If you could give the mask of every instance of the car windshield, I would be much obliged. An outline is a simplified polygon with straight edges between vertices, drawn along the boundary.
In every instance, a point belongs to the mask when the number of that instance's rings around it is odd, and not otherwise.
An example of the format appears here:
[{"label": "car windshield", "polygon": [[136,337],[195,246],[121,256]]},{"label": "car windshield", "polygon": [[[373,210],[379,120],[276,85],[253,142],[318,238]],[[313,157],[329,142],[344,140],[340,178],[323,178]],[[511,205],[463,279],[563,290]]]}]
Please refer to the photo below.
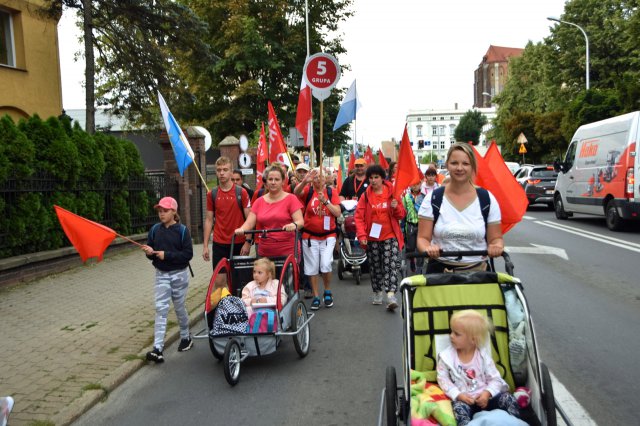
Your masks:
[{"label": "car windshield", "polygon": [[545,168],[543,169],[533,169],[531,173],[530,177],[543,178],[557,178],[558,173],[556,172],[552,169]]}]

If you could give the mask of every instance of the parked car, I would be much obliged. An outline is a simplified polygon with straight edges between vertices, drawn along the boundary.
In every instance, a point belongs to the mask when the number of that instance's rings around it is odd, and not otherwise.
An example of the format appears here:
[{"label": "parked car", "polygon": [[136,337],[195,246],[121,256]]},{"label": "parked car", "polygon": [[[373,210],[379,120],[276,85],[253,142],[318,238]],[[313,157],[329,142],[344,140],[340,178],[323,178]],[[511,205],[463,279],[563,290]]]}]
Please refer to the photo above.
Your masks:
[{"label": "parked car", "polygon": [[521,166],[520,165],[519,163],[515,162],[505,162],[511,173],[515,175],[515,172],[519,170]]},{"label": "parked car", "polygon": [[518,170],[515,176],[517,181],[523,186],[530,205],[542,203],[547,204],[552,210],[554,207],[554,194],[555,186],[558,174],[552,165],[525,165]]}]

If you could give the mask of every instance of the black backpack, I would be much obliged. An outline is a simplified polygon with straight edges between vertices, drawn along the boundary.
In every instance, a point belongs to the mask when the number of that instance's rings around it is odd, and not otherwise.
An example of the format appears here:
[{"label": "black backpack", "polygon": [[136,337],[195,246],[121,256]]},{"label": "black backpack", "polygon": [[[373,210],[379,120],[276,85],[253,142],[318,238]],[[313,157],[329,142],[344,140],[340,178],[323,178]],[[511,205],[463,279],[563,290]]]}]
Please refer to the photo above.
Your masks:
[{"label": "black backpack", "polygon": [[[484,221],[486,230],[488,220],[488,216],[490,208],[490,200],[489,193],[485,188],[476,187],[477,194],[480,204],[481,211]],[[445,187],[442,186],[435,189],[432,193],[431,199],[431,203],[433,210],[433,219],[434,227],[439,216],[444,194]]]},{"label": "black backpack", "polygon": [[247,330],[248,326],[248,317],[246,308],[242,299],[234,296],[228,296],[221,299],[216,308],[215,311],[211,335],[244,334]]},{"label": "black backpack", "polygon": [[[237,185],[233,185],[235,186],[235,194],[238,206],[239,207],[244,219],[246,220],[244,209],[242,205],[242,187]],[[213,209],[214,215],[215,217],[215,204],[218,192],[218,188],[217,187],[213,189],[212,189],[210,194],[211,194]]]}]

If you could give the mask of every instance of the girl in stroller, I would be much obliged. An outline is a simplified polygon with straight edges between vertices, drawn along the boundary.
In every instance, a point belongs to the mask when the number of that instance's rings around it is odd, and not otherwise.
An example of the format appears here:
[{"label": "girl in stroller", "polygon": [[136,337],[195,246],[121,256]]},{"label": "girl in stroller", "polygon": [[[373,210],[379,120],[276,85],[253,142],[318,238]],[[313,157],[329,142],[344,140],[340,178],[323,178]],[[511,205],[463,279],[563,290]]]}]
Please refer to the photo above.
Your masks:
[{"label": "girl in stroller", "polygon": [[451,346],[443,350],[438,356],[437,373],[437,380],[440,387],[453,402],[453,409],[458,425],[465,425],[470,422],[476,412],[483,410],[501,409],[516,417],[520,417],[520,411],[515,397],[508,393],[508,385],[501,377],[491,356],[491,352],[483,347],[492,327],[487,317],[474,310],[463,310],[455,313],[451,316],[450,323],[451,332],[450,336]]},{"label": "girl in stroller", "polygon": [[[248,283],[242,290],[242,299],[246,307],[248,316],[251,317],[254,307],[258,306],[263,307],[268,304],[275,306],[277,298],[278,280],[274,278],[276,274],[275,266],[274,262],[266,258],[261,258],[254,261],[253,276],[254,280]],[[281,286],[281,300],[283,305],[286,303],[287,297],[284,286]]]}]

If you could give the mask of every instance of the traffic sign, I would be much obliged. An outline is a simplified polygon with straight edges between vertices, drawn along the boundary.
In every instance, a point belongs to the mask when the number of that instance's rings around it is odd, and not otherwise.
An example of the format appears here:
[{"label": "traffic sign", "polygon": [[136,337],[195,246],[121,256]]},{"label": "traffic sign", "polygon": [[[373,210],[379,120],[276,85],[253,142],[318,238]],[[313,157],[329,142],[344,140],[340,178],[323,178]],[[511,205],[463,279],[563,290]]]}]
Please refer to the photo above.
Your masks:
[{"label": "traffic sign", "polygon": [[520,146],[519,150],[519,154],[523,154],[527,153],[527,151],[525,145],[522,143]]},{"label": "traffic sign", "polygon": [[241,153],[239,156],[239,164],[241,168],[249,168],[251,165],[251,158],[248,154],[244,153]]},{"label": "traffic sign", "polygon": [[241,135],[239,139],[239,144],[240,148],[243,152],[247,150],[248,148],[248,140],[246,136],[245,135]]},{"label": "traffic sign", "polygon": [[528,142],[524,134],[521,132],[518,137],[517,140],[518,143],[523,144]]},{"label": "traffic sign", "polygon": [[341,72],[337,59],[333,56],[323,52],[312,55],[307,58],[303,71],[304,78],[306,82],[310,87],[315,98],[322,101],[329,97],[332,88],[336,85],[340,78]]}]

